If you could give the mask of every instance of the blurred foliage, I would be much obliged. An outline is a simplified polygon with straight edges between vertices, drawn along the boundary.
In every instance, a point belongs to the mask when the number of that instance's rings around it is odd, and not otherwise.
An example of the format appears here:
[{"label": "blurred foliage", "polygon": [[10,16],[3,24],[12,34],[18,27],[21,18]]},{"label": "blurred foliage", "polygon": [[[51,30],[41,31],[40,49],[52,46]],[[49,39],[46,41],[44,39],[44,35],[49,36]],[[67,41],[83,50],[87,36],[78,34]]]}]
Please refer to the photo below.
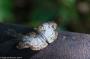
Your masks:
[{"label": "blurred foliage", "polygon": [[9,23],[14,23],[23,24],[28,26],[32,26],[35,27],[39,25],[43,22],[48,21],[56,21],[59,25],[60,29],[63,31],[70,31],[79,32],[90,33],[89,28],[90,30],[90,16],[89,18],[90,14],[90,1],[88,0],[0,0],[0,22]]},{"label": "blurred foliage", "polygon": [[7,22],[12,22],[11,18],[12,19],[13,19],[12,8],[12,0],[0,0],[0,22],[9,21]]}]

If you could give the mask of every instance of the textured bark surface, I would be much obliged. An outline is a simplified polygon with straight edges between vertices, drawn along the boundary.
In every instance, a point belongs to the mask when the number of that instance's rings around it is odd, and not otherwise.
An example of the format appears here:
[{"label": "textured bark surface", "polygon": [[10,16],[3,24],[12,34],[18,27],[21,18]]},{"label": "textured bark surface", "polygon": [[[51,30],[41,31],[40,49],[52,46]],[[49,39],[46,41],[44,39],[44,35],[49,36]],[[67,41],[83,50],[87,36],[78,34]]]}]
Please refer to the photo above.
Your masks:
[{"label": "textured bark surface", "polygon": [[17,57],[22,57],[24,59],[90,59],[90,35],[86,34],[79,33],[67,32],[60,32],[58,36],[58,39],[52,43],[50,44],[49,45],[49,46],[44,49],[40,51],[33,51],[30,49],[24,49],[20,50],[16,48],[16,44],[17,42],[13,39],[15,38],[6,35],[4,36],[3,34],[3,38],[2,37],[2,33],[6,34],[3,32],[6,31],[11,28],[12,30],[13,28],[16,32],[23,33],[30,31],[32,31],[28,28],[27,28],[19,26],[14,25],[7,27],[7,25],[4,25],[0,24],[0,38],[1,38],[3,39],[1,39],[0,40],[0,56],[11,56],[15,57],[19,56]]}]

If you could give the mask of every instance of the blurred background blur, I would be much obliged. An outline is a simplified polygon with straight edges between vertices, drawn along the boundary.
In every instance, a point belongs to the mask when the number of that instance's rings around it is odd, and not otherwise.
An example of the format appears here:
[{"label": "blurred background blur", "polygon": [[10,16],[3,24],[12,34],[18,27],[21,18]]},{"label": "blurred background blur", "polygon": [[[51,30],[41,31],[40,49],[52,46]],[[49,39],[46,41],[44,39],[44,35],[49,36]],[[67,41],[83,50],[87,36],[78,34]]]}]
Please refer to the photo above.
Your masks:
[{"label": "blurred background blur", "polygon": [[49,21],[54,21],[58,23],[60,30],[61,31],[66,31],[77,32],[86,33],[90,33],[90,0],[0,0],[0,22],[6,23],[17,24],[21,24],[25,25],[29,27],[32,26],[32,27],[36,27],[42,23],[42,22]]}]

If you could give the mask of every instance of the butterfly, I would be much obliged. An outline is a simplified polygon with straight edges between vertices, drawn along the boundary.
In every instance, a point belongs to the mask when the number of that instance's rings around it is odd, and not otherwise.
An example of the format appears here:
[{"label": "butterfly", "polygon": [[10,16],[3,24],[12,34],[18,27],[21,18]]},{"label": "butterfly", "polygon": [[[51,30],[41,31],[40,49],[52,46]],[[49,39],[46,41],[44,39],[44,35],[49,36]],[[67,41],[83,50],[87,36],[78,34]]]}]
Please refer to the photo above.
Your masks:
[{"label": "butterfly", "polygon": [[26,48],[31,48],[31,49],[36,51],[39,50],[43,49],[48,46],[48,44],[53,42],[57,39],[58,33],[57,29],[56,31],[57,27],[57,24],[54,22],[44,22],[46,23],[42,23],[39,27],[38,25],[37,30],[39,34],[37,34],[34,32],[33,32],[28,35],[23,36],[22,41],[21,40],[17,46],[17,48],[21,49]]}]

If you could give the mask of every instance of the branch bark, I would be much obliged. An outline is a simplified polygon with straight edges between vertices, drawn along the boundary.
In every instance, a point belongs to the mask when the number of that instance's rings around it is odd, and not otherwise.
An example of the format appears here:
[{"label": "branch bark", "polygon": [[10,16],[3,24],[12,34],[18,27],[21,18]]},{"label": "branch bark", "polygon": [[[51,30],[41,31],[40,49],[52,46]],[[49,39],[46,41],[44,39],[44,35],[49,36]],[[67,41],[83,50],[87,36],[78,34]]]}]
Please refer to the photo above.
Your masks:
[{"label": "branch bark", "polygon": [[[24,59],[86,59],[90,58],[90,50],[89,52],[90,48],[90,35],[81,33],[67,32],[59,32],[58,39],[52,43],[50,44],[49,45],[49,46],[44,49],[40,51],[33,51],[29,49],[24,49],[20,50],[16,48],[16,44],[18,43],[14,42],[16,41],[10,40],[10,38],[6,41],[2,43],[0,43],[0,56],[15,56],[22,57]],[[19,32],[22,33],[27,32],[29,28],[26,28],[22,26],[18,27],[18,26],[13,25],[11,26],[16,28],[11,28],[17,31],[15,32]],[[6,30],[12,27],[8,27],[8,25],[4,25],[0,24],[0,34],[2,34],[3,30],[4,32],[6,27],[7,28]],[[7,38],[2,39],[4,40]],[[0,35],[1,38],[2,35]],[[29,31],[31,31],[30,29]]]}]

